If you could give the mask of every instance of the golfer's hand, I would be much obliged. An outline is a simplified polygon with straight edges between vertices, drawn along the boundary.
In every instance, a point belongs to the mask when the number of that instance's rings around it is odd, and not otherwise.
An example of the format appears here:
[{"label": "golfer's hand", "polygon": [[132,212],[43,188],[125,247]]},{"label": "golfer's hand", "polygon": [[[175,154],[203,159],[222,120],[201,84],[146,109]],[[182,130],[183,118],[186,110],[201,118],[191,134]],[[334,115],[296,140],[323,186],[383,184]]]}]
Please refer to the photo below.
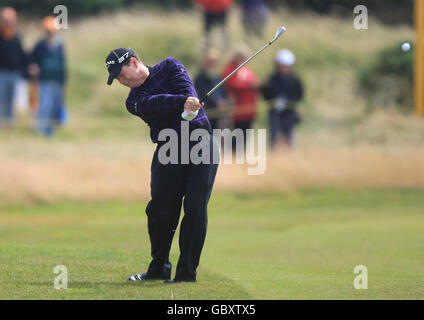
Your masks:
[{"label": "golfer's hand", "polygon": [[204,106],[204,103],[201,104],[197,98],[195,97],[188,97],[184,105],[184,109],[190,114],[197,111],[203,106]]}]

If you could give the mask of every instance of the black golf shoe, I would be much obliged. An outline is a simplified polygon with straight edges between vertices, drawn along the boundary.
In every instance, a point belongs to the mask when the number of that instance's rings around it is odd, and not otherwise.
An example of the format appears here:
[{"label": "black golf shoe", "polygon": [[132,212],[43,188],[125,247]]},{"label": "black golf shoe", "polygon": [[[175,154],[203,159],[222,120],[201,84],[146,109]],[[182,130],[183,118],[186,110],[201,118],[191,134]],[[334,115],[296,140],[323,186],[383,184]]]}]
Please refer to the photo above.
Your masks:
[{"label": "black golf shoe", "polygon": [[170,277],[154,277],[148,276],[146,272],[142,273],[140,273],[132,276],[128,278],[128,281],[135,281],[152,280],[169,280]]}]

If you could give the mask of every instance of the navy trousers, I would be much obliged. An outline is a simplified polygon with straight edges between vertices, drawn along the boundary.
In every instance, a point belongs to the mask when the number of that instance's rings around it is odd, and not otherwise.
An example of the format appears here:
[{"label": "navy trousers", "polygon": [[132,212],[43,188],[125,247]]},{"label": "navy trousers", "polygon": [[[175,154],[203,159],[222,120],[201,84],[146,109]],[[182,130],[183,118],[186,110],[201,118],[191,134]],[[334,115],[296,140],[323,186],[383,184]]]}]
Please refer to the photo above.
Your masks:
[{"label": "navy trousers", "polygon": [[201,253],[205,241],[207,228],[207,207],[211,194],[219,163],[213,163],[214,141],[210,134],[210,163],[193,164],[191,160],[189,164],[162,164],[159,160],[158,155],[161,145],[158,145],[153,157],[151,168],[151,199],[147,205],[146,212],[148,219],[148,229],[151,245],[152,260],[147,271],[148,278],[170,278],[172,265],[168,258],[174,234],[178,225],[182,206],[184,209],[184,216],[181,223],[179,240],[180,254],[176,270],[175,279],[186,281],[195,281]]}]

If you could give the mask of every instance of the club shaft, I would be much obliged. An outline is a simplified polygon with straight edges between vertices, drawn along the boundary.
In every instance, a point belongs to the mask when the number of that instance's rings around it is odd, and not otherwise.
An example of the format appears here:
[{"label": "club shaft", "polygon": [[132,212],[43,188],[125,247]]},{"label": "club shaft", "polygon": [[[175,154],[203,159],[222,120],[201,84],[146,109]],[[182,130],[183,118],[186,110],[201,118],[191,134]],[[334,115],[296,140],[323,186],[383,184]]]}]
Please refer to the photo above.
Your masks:
[{"label": "club shaft", "polygon": [[273,40],[268,43],[262,48],[250,57],[232,72],[220,82],[205,95],[200,101],[200,103],[202,103],[211,95],[223,84],[234,74],[240,69],[244,66],[255,57],[264,50],[275,41]]}]

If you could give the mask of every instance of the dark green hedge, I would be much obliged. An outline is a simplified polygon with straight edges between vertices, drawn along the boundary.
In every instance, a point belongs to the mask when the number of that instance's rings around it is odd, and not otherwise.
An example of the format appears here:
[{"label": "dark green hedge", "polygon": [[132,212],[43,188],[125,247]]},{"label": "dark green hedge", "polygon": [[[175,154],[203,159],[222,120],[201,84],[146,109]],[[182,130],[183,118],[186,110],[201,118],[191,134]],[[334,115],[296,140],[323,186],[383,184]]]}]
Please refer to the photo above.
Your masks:
[{"label": "dark green hedge", "polygon": [[369,99],[371,106],[394,106],[404,111],[411,111],[413,106],[413,89],[414,67],[414,49],[405,52],[401,50],[401,44],[397,43],[391,47],[382,50],[372,61],[368,66],[359,72],[359,82],[362,93],[366,94]]},{"label": "dark green hedge", "polygon": [[[335,13],[351,17],[355,6],[360,4],[368,7],[370,15],[375,16],[384,22],[389,23],[412,23],[413,13],[413,0],[313,0],[267,0],[271,7],[283,6],[290,7],[296,10],[311,10],[323,14]],[[106,10],[112,10],[124,6],[135,4],[153,6],[158,5],[167,8],[179,7],[184,8],[192,5],[192,0],[12,0],[0,0],[0,7],[10,5],[26,14],[43,15],[51,13],[54,6],[60,4],[65,5],[74,16],[92,14],[96,14]]]},{"label": "dark green hedge", "polygon": [[53,8],[58,5],[64,5],[68,8],[69,15],[83,15],[96,14],[102,11],[116,9],[127,4],[128,0],[16,0],[10,1],[0,0],[0,7],[8,5],[13,7],[21,13],[28,15],[44,16],[46,15],[53,14]]}]

